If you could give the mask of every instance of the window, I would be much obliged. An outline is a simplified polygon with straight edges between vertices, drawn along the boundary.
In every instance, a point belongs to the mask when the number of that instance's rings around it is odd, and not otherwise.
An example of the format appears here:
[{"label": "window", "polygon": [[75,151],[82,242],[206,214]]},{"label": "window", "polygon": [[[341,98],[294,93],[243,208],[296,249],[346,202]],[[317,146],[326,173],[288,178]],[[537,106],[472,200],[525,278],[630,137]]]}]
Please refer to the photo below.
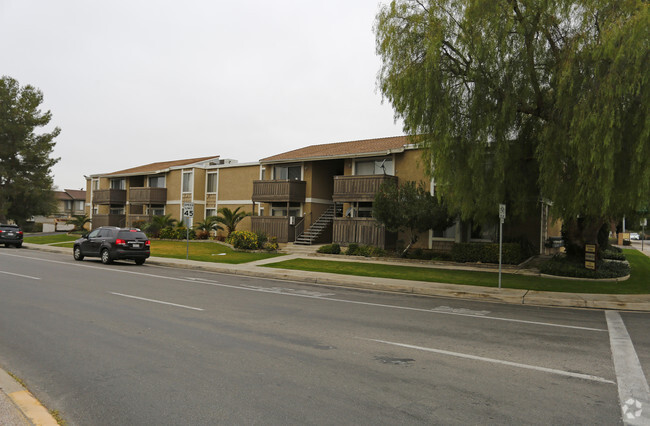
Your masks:
[{"label": "window", "polygon": [[149,182],[149,187],[154,188],[164,188],[165,186],[165,176],[152,176],[148,178]]},{"label": "window", "polygon": [[152,205],[148,207],[148,214],[154,216],[164,216],[165,214],[165,209],[164,205]]},{"label": "window", "polygon": [[92,182],[92,189],[94,190],[98,190],[99,188],[99,180],[97,179],[93,179]]},{"label": "window", "polygon": [[355,175],[394,175],[394,171],[393,162],[391,158],[384,158],[386,159],[367,160],[363,160],[355,162]]},{"label": "window", "polygon": [[77,201],[77,210],[81,210],[80,211],[84,210],[84,201]]},{"label": "window", "polygon": [[65,200],[64,203],[64,209],[67,210],[71,210],[73,207],[73,201],[69,200]]},{"label": "window", "polygon": [[125,210],[123,206],[115,205],[111,205],[109,214],[112,215],[122,215],[126,214],[124,212]]},{"label": "window", "polygon": [[273,170],[274,170],[274,180],[301,180],[301,166],[297,165],[298,166],[275,166]]},{"label": "window", "polygon": [[301,203],[289,203],[289,207],[287,210],[287,203],[272,203],[271,208],[271,216],[280,216],[284,217],[289,216],[300,216],[300,209]]},{"label": "window", "polygon": [[213,208],[210,208],[206,209],[206,218],[213,217],[213,216],[217,216],[217,209]]},{"label": "window", "polygon": [[372,217],[372,202],[360,202],[358,203],[357,216],[359,217],[363,217],[367,218]]},{"label": "window", "polygon": [[192,192],[192,180],[193,174],[192,170],[187,172],[183,172],[182,179],[182,192]]},{"label": "window", "polygon": [[454,224],[450,226],[450,227],[443,231],[435,230],[433,232],[433,238],[440,239],[455,239],[456,233],[456,224]]},{"label": "window", "polygon": [[124,190],[126,187],[125,179],[124,178],[121,178],[117,179],[111,179],[110,184],[110,188],[113,189],[120,190]]},{"label": "window", "polygon": [[207,193],[216,193],[217,191],[217,182],[218,174],[216,173],[209,173],[207,176]]}]

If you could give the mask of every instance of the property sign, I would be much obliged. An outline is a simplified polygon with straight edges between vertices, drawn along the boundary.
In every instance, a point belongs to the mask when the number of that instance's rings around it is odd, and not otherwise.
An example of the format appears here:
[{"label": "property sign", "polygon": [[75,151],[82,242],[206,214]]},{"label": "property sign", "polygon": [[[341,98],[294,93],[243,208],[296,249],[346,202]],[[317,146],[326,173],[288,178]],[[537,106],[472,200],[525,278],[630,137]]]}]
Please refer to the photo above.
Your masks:
[{"label": "property sign", "polygon": [[190,202],[185,202],[183,205],[183,216],[186,217],[190,218],[193,217],[194,213],[194,203]]},{"label": "property sign", "polygon": [[499,217],[502,221],[503,220],[506,218],[506,205],[504,204],[499,204]]},{"label": "property sign", "polygon": [[585,268],[588,269],[595,270],[596,268],[596,261],[597,245],[595,244],[586,244],[585,247]]}]

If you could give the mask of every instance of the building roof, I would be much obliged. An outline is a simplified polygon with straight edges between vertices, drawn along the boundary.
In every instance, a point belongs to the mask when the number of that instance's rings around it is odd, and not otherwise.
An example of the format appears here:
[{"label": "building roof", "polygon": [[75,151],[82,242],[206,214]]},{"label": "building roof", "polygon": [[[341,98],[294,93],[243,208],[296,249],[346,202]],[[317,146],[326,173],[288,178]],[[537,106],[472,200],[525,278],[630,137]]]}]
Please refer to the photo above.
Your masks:
[{"label": "building roof", "polygon": [[207,157],[203,157],[187,159],[153,163],[135,167],[119,171],[108,173],[103,176],[135,175],[136,174],[153,174],[167,171],[172,168],[190,165],[210,160],[218,160],[220,156],[209,156]]},{"label": "building roof", "polygon": [[59,200],[85,200],[86,196],[86,191],[82,190],[76,190],[66,189],[63,191],[54,191],[55,198]]},{"label": "building roof", "polygon": [[343,142],[313,145],[268,157],[260,160],[260,162],[272,162],[287,161],[323,159],[335,157],[356,157],[366,155],[375,155],[386,154],[398,150],[403,151],[407,146],[412,144],[412,139],[408,136],[392,137]]}]

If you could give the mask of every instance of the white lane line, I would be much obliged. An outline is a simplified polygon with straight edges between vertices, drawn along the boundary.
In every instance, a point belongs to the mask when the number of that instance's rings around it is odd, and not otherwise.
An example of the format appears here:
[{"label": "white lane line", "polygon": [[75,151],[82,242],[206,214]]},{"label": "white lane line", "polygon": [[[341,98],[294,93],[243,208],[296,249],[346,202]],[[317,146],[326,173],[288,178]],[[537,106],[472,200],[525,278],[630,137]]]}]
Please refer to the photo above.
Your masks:
[{"label": "white lane line", "polygon": [[614,366],[617,379],[619,398],[622,410],[624,423],[632,425],[650,425],[650,390],[634,347],[624,323],[618,311],[606,311],[605,313],[610,336],[610,341]]},{"label": "white lane line", "polygon": [[401,347],[451,356],[467,359],[493,363],[520,368],[543,372],[570,377],[610,384],[616,384],[613,381],[597,376],[572,372],[525,364],[496,359],[449,351],[406,344],[375,339],[363,338],[360,339]]},{"label": "white lane line", "polygon": [[204,311],[204,309],[183,305],[152,299],[145,298],[131,295],[121,294],[122,293],[108,292],[111,294],[124,297],[129,298],[146,301],[156,303],[168,305],[178,307],[194,310],[200,311]]},{"label": "white lane line", "polygon": [[21,277],[36,280],[40,280],[41,278],[31,276],[20,274],[13,273],[2,271],[0,271],[0,273],[9,275]]},{"label": "white lane line", "polygon": [[[287,293],[273,293],[285,296],[310,298],[335,302],[377,307],[446,315],[453,315],[473,318],[493,320],[561,328],[589,331],[606,332],[607,330],[603,329],[543,322],[523,320],[509,318],[480,315],[449,311],[441,311],[437,308],[431,309],[426,309],[400,306],[356,301],[301,294]],[[258,288],[224,284],[206,279],[186,278],[181,278],[166,276],[162,276],[153,274],[100,267],[75,263],[66,262],[23,256],[6,254],[6,256],[12,256],[53,263],[63,264],[70,266],[90,268],[108,271],[112,273],[120,273],[129,274],[154,278],[193,283],[240,290],[263,292],[269,293]],[[264,280],[285,282],[286,281],[270,278]],[[237,277],[243,277],[240,275],[233,275]]]}]

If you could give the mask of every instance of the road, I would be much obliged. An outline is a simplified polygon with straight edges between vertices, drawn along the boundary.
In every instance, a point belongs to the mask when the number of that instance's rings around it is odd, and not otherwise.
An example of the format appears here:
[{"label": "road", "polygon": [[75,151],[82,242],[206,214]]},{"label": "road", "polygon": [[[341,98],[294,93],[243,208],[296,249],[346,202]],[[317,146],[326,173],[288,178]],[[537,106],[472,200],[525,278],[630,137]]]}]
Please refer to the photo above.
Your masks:
[{"label": "road", "polygon": [[[648,384],[640,369],[650,372],[650,318],[648,314],[534,307],[367,292],[128,263],[105,266],[94,260],[75,262],[71,256],[26,250],[0,248],[0,366],[24,380],[31,391],[49,408],[58,410],[69,425],[271,424],[622,424],[623,397],[618,390]],[[614,327],[618,318],[627,337],[619,340]],[[645,421],[650,405],[636,421]],[[637,362],[629,363],[630,347]]]}]

